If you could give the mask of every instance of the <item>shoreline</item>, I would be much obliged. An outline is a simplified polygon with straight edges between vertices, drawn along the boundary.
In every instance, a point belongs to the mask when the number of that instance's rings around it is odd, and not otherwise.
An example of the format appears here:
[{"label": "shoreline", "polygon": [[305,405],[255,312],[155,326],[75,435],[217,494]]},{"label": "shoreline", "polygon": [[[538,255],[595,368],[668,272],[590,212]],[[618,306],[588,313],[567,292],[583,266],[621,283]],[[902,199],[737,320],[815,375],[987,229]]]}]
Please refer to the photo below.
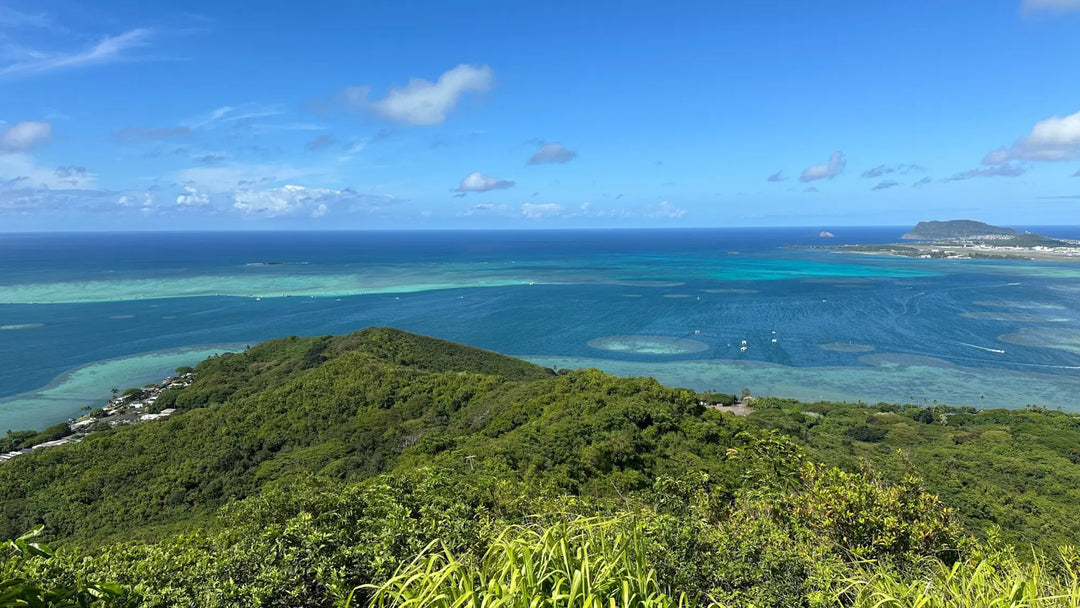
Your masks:
[{"label": "shoreline", "polygon": [[[159,380],[181,365],[193,365],[211,355],[243,349],[248,344],[234,343],[194,345],[146,352],[90,362],[70,369],[56,376],[44,386],[0,398],[0,430],[42,429],[51,424],[65,421],[79,413],[79,406],[92,402],[107,401],[110,389],[119,385],[125,388],[133,382],[139,384]],[[111,370],[123,363],[133,364],[136,369]],[[25,419],[39,419],[34,423],[21,425],[18,421]],[[55,411],[43,412],[41,405]]]},{"label": "shoreline", "polygon": [[1047,250],[1021,247],[978,245],[960,245],[929,243],[894,243],[879,245],[854,245],[790,247],[828,250],[835,253],[903,257],[918,259],[973,259],[1029,261],[1042,262],[1080,262],[1080,246],[1073,248],[1058,248],[1061,250]]}]

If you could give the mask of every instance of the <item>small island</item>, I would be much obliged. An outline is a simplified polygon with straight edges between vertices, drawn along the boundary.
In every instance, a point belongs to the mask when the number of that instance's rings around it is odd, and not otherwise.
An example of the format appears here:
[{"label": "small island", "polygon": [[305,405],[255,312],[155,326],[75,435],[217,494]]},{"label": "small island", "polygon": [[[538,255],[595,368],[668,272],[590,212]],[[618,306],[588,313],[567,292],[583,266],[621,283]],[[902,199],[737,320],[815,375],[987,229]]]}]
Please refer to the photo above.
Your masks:
[{"label": "small island", "polygon": [[920,221],[914,228],[903,235],[901,239],[915,242],[884,244],[861,244],[830,246],[813,246],[797,248],[829,249],[842,253],[882,255],[896,255],[915,258],[938,259],[1003,259],[1037,261],[1080,261],[1080,241],[1058,239],[970,220]]}]

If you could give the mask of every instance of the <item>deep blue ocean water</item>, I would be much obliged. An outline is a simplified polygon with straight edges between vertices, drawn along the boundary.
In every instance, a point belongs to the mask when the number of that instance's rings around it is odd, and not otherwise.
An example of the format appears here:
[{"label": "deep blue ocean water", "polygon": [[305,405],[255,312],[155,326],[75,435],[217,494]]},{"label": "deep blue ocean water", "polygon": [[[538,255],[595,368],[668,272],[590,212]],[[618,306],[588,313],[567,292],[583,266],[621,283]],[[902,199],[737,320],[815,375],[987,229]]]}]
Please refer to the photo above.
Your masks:
[{"label": "deep blue ocean water", "polygon": [[[899,228],[832,228],[836,238],[821,238],[817,228],[661,230],[448,232],[0,234],[0,429],[40,427],[77,414],[79,403],[100,403],[113,385],[128,386],[160,377],[186,356],[205,356],[213,347],[232,348],[284,335],[339,334],[374,325],[388,325],[533,359],[547,365],[594,365],[616,373],[653,375],[666,382],[731,391],[747,385],[758,394],[909,402],[937,399],[981,405],[1022,406],[1031,403],[1080,410],[1080,263],[917,259],[786,248],[784,244],[809,245],[895,242],[906,228]],[[1080,228],[1037,228],[1038,233],[1080,239]],[[73,376],[70,370],[105,361]]]}]

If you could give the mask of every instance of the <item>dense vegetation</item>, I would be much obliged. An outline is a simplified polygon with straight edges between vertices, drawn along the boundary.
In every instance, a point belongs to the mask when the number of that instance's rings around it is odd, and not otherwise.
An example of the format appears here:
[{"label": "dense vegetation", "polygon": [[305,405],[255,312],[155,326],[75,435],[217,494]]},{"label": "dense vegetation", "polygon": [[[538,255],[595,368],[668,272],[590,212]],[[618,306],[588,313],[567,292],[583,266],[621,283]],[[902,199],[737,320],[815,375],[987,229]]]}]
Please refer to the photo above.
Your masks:
[{"label": "dense vegetation", "polygon": [[991,411],[756,400],[754,414],[742,418],[703,405],[733,398],[664,387],[651,379],[611,377],[593,369],[558,373],[497,354],[388,329],[371,329],[340,337],[286,338],[200,363],[192,386],[163,393],[158,405],[182,410],[166,421],[94,433],[80,443],[45,449],[0,464],[0,536],[11,539],[41,524],[57,552],[28,551],[13,543],[0,569],[0,604],[7,589],[40,598],[47,591],[109,606],[342,606],[346,605],[739,606],[907,606],[929,593],[944,607],[952,590],[1003,598],[1015,605],[1080,606],[1080,558],[1066,546],[1080,537],[1080,417],[1041,410]]},{"label": "dense vegetation", "polygon": [[928,240],[951,239],[959,239],[984,236],[1015,236],[1022,234],[1014,229],[995,226],[974,220],[949,220],[945,221],[921,221],[910,231],[901,237],[905,239],[924,239]]}]

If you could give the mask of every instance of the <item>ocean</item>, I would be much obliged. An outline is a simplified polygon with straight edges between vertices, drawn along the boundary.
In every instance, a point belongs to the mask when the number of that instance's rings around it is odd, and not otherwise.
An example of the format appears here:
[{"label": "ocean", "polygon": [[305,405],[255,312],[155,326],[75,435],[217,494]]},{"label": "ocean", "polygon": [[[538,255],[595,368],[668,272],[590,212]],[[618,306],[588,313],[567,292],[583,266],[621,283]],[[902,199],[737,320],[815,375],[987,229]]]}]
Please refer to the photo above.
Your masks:
[{"label": "ocean", "polygon": [[[177,366],[278,336],[346,333],[369,326],[392,326],[501,352],[559,368],[596,367],[615,374],[652,376],[665,383],[697,389],[814,399],[1011,407],[1038,405],[1080,412],[1080,263],[983,260],[937,260],[851,254],[783,246],[895,242],[907,228],[828,228],[836,238],[820,238],[821,228],[643,230],[0,234],[0,429],[40,428],[78,415],[81,406],[103,404],[111,390],[159,380]],[[1061,238],[1080,238],[1080,227],[1031,229]]]}]

